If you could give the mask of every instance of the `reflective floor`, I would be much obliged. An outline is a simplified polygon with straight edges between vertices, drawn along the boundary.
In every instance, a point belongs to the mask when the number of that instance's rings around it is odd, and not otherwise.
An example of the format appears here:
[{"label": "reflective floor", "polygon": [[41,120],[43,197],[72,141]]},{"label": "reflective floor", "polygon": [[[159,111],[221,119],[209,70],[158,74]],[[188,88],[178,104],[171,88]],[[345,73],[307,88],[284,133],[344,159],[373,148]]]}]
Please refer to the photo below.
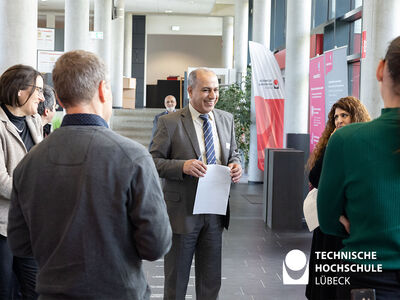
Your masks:
[{"label": "reflective floor", "polygon": [[[230,229],[224,232],[223,238],[222,286],[219,300],[267,300],[280,299],[284,300],[293,299],[306,299],[304,295],[305,285],[284,285],[282,281],[282,264],[287,253],[294,249],[298,249],[309,255],[312,235],[306,229],[294,232],[270,230],[262,220],[262,192],[263,188],[262,184],[249,185],[245,183],[240,183],[232,186],[230,203],[231,211]],[[163,299],[163,260],[153,262],[144,262],[146,275],[152,291],[151,299]],[[196,299],[194,287],[194,264],[193,266],[186,299]]]}]

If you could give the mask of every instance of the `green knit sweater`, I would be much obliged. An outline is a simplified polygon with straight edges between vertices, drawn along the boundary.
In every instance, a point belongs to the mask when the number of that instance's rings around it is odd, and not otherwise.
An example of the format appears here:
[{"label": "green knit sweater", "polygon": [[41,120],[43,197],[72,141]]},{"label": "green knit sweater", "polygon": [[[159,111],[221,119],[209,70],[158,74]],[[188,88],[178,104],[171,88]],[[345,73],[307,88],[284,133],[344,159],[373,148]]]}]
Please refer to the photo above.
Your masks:
[{"label": "green knit sweater", "polygon": [[[396,152],[400,147],[400,108],[392,108],[390,109],[382,109],[382,116],[370,122],[351,124],[335,132],[329,141],[324,159],[317,200],[318,214],[321,229],[324,233],[345,237],[343,251],[376,251],[377,260],[352,260],[353,262],[371,264],[382,264],[383,269],[400,269],[400,152]],[[344,228],[338,220],[343,213],[347,216],[351,224],[350,236],[345,232]]]}]

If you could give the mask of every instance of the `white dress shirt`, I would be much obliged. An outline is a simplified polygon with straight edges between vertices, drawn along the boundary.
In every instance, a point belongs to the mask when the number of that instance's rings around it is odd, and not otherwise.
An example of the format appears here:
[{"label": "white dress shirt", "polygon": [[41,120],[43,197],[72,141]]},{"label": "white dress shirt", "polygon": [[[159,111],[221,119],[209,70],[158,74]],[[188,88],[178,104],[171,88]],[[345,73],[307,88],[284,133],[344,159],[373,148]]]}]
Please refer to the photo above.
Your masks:
[{"label": "white dress shirt", "polygon": [[[203,130],[203,120],[198,116],[202,115],[192,106],[189,101],[189,108],[192,118],[196,132],[198,143],[200,148],[201,156],[201,160],[206,163],[206,154],[204,137]],[[216,126],[213,112],[208,113],[209,119],[210,124],[211,122],[213,139],[215,154],[217,164],[221,164],[221,148],[219,139]]]}]

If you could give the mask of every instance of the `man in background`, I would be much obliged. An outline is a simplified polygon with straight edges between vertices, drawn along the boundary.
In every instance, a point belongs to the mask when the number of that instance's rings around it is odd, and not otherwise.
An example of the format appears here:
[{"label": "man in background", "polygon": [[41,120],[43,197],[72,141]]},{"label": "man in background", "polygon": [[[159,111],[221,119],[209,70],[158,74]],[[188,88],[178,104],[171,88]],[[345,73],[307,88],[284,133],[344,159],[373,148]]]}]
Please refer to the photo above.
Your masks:
[{"label": "man in background", "polygon": [[165,97],[164,101],[164,105],[166,109],[166,110],[161,113],[156,115],[154,118],[153,122],[152,135],[149,147],[149,151],[150,150],[153,140],[155,133],[157,129],[157,125],[159,117],[169,113],[177,111],[175,109],[177,102],[176,103],[176,99],[173,95],[169,95]]},{"label": "man in background", "polygon": [[51,123],[56,111],[58,105],[56,103],[55,98],[55,94],[53,88],[47,85],[44,85],[43,93],[44,95],[45,100],[44,102],[40,102],[38,106],[38,112],[41,117],[43,128],[43,137],[47,137],[51,132],[51,128],[52,124]]},{"label": "man in background", "polygon": [[42,299],[149,299],[150,291],[142,270],[142,259],[155,260],[161,257],[169,250],[171,243],[171,230],[158,176],[152,158],[143,146],[112,131],[107,125],[112,113],[112,95],[104,63],[95,55],[89,52],[78,50],[65,53],[57,60],[53,72],[53,80],[59,102],[66,110],[61,126],[40,144],[32,149],[14,171],[8,230],[8,241],[14,255],[25,257],[33,254],[39,265],[39,271],[36,289]]},{"label": "man in background", "polygon": [[234,134],[234,124],[233,117],[230,113],[214,108],[219,96],[219,88],[218,79],[214,72],[207,69],[196,69],[189,74],[188,91],[190,98],[189,105],[177,112],[160,117],[157,131],[154,137],[153,144],[150,150],[160,176],[164,181],[163,189],[173,232],[172,248],[164,259],[165,286],[164,291],[164,300],[184,300],[187,288],[193,256],[195,253],[195,268],[196,300],[217,300],[221,284],[221,266],[222,232],[224,227],[228,229],[229,219],[229,205],[225,215],[209,214],[193,214],[193,210],[198,181],[198,177],[203,177],[207,171],[207,165],[216,164],[229,166],[231,179],[235,183],[239,181],[242,171]]}]

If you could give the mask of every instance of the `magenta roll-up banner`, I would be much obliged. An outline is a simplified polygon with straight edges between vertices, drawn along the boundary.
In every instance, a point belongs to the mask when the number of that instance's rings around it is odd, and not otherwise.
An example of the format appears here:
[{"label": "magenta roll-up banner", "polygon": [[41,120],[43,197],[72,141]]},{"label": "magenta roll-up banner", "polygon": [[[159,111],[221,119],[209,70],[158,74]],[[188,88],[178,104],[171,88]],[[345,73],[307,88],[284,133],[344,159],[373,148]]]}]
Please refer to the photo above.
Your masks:
[{"label": "magenta roll-up banner", "polygon": [[348,96],[348,78],[347,55],[347,46],[339,48],[324,52],[325,62],[325,115],[326,119],[331,108],[336,101],[343,97]]},{"label": "magenta roll-up banner", "polygon": [[310,118],[309,128],[310,138],[310,153],[312,152],[320,137],[324,129],[325,125],[325,78],[324,65],[325,67],[324,55],[323,55],[310,59],[309,84],[310,110],[309,114]]}]

